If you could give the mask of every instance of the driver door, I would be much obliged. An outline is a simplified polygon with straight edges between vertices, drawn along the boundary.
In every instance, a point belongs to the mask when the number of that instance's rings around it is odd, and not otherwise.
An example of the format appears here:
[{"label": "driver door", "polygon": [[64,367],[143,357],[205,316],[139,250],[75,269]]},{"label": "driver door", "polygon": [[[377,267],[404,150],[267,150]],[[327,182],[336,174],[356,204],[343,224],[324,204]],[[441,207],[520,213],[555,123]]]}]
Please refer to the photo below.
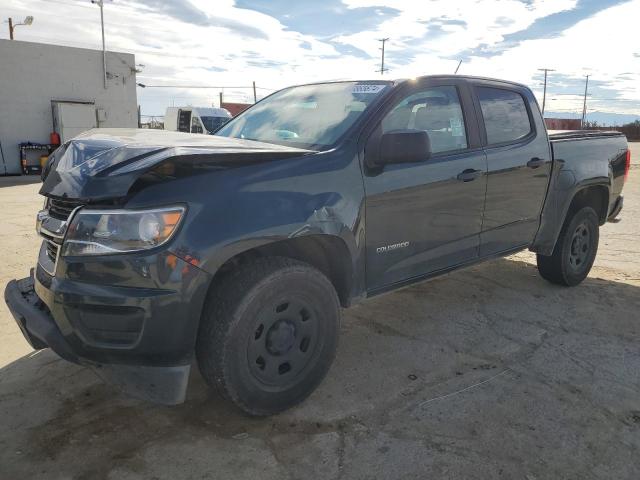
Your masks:
[{"label": "driver door", "polygon": [[366,233],[366,257],[367,289],[371,293],[415,280],[432,273],[474,260],[478,256],[487,182],[487,167],[486,156],[481,147],[470,94],[466,84],[457,80],[433,81],[413,86],[398,94],[373,130],[370,139],[392,130],[407,129],[426,130],[431,141],[432,155],[421,162],[388,164],[376,171],[366,167],[367,150],[375,148],[375,142],[367,142],[365,149]]}]

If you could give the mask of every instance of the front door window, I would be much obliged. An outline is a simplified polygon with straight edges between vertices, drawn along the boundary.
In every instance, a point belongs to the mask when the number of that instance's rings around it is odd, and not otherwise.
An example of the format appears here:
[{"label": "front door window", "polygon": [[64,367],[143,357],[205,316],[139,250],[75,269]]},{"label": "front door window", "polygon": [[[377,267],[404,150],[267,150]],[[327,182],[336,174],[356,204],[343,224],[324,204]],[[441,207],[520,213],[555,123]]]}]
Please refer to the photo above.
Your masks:
[{"label": "front door window", "polygon": [[437,86],[410,95],[398,103],[392,111],[388,113],[382,121],[382,132],[386,133],[393,130],[412,129],[427,131],[430,139],[433,154],[466,149],[468,145],[463,114],[457,90],[455,86]]}]

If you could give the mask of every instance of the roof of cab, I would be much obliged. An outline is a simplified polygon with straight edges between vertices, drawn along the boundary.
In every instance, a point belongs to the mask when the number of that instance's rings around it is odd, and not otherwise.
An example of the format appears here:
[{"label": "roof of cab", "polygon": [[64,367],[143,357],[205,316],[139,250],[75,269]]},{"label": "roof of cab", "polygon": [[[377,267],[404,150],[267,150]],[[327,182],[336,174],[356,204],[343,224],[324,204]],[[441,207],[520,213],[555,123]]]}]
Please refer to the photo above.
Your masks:
[{"label": "roof of cab", "polygon": [[462,79],[474,81],[486,81],[506,84],[519,87],[529,88],[527,85],[520,83],[514,81],[496,78],[468,75],[446,74],[434,74],[432,75],[424,75],[411,78],[388,79],[343,79],[312,82],[304,84],[294,85],[284,88],[307,85],[315,85],[333,83],[346,83],[355,82],[359,83],[363,82],[370,83],[381,83],[394,85],[398,85],[409,82],[413,82],[428,79]]}]

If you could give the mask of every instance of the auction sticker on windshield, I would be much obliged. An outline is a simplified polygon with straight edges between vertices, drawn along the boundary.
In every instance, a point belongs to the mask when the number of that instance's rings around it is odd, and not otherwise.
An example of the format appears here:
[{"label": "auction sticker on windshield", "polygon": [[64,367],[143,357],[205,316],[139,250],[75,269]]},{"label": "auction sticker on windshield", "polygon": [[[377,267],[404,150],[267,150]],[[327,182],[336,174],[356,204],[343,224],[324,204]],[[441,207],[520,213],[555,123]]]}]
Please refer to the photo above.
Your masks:
[{"label": "auction sticker on windshield", "polygon": [[381,84],[358,84],[353,86],[352,93],[357,94],[363,93],[376,94],[382,91],[387,85]]}]

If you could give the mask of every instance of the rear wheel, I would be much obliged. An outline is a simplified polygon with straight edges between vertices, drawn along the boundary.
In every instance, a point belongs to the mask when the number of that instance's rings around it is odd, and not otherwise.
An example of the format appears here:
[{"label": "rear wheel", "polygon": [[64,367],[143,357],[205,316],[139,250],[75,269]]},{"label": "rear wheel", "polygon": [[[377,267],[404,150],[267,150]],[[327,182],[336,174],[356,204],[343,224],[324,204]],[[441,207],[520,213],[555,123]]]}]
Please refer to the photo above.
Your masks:
[{"label": "rear wheel", "polygon": [[246,412],[253,415],[268,415],[282,411],[304,400],[319,384],[329,369],[336,351],[340,314],[340,307],[335,289],[328,279],[319,271],[307,264],[286,258],[273,257],[260,259],[233,272],[219,288],[214,288],[208,299],[196,347],[197,358],[201,372],[206,381]]},{"label": "rear wheel", "polygon": [[537,263],[539,272],[543,278],[553,283],[568,286],[574,286],[582,282],[587,276],[591,269],[597,253],[599,238],[599,228],[598,217],[594,209],[590,207],[584,207],[566,219],[553,252],[551,256],[537,255]]}]

